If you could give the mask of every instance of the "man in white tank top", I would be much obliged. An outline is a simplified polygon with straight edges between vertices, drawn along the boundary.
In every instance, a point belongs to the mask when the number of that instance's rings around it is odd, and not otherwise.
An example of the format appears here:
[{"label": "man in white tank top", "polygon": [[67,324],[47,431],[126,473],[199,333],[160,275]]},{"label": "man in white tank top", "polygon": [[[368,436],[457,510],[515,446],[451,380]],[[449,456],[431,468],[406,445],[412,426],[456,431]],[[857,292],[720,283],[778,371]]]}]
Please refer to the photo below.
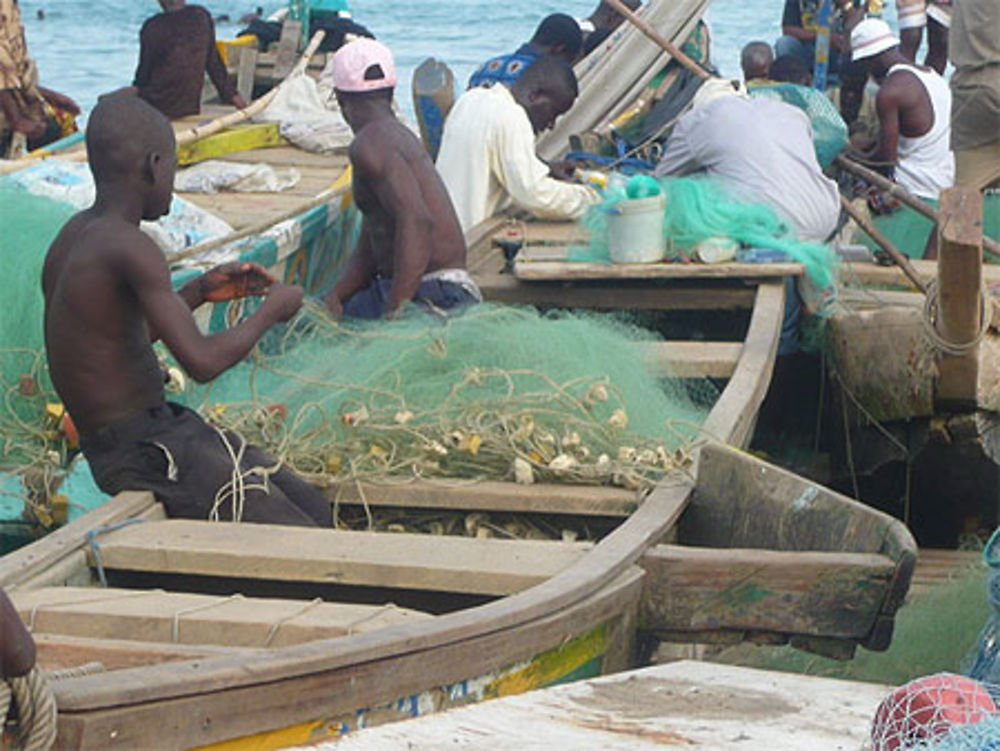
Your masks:
[{"label": "man in white tank top", "polygon": [[865,159],[888,166],[894,165],[895,180],[910,192],[922,198],[937,200],[941,191],[954,185],[954,156],[950,147],[951,94],[947,83],[938,73],[928,68],[914,65],[901,52],[898,40],[885,22],[879,19],[869,18],[858,24],[851,33],[852,59],[864,61],[868,70],[880,83],[876,104],[879,120],[879,138],[874,150],[865,155]]}]

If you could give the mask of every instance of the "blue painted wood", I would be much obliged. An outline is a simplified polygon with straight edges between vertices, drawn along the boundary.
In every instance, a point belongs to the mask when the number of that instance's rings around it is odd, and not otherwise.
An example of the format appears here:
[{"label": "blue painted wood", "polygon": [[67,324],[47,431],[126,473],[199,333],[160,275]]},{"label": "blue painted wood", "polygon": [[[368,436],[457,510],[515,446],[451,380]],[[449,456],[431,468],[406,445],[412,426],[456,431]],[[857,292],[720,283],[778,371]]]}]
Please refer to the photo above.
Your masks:
[{"label": "blue painted wood", "polygon": [[815,43],[815,58],[813,80],[813,87],[823,92],[827,86],[829,70],[830,35],[833,18],[833,0],[823,0],[817,19],[817,35]]}]

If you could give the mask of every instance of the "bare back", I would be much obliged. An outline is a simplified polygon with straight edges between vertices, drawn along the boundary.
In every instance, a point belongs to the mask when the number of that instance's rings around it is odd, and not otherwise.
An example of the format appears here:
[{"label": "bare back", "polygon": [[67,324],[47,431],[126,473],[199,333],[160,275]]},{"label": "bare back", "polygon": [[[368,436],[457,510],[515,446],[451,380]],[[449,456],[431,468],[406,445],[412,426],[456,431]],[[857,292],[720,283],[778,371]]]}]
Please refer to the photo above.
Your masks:
[{"label": "bare back", "polygon": [[466,268],[466,247],[463,234],[446,188],[426,150],[410,130],[392,117],[369,124],[362,128],[351,145],[351,161],[354,168],[354,188],[356,204],[363,214],[370,237],[375,270],[382,276],[395,277],[395,263],[400,251],[398,246],[400,223],[413,222],[431,222],[426,235],[434,239],[427,251],[425,272],[448,268]]},{"label": "bare back", "polygon": [[159,249],[137,227],[119,219],[102,217],[89,210],[74,215],[51,245],[43,268],[42,285],[45,298],[45,340],[52,381],[83,436],[134,412],[161,404],[164,400],[163,377],[150,342],[148,328],[137,296],[131,287],[122,266],[126,254],[135,253],[139,262],[155,263],[158,255],[164,273],[168,273]]}]

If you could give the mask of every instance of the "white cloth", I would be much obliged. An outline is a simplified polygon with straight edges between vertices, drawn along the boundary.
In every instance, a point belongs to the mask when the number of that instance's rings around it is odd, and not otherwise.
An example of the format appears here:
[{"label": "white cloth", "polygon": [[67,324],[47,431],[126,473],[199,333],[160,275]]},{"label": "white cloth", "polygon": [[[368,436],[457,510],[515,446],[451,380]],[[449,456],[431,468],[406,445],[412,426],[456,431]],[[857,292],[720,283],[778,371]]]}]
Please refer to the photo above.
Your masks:
[{"label": "white cloth", "polygon": [[599,201],[599,195],[590,187],[557,180],[549,176],[549,167],[536,156],[535,135],[526,112],[516,101],[507,86],[498,85],[488,88],[475,88],[464,93],[454,105],[445,123],[437,167],[449,193],[463,231],[467,231],[511,202],[541,217],[557,219],[578,219],[590,205]]},{"label": "white cloth", "polygon": [[797,230],[801,240],[822,242],[834,231],[841,211],[837,184],[824,176],[815,155],[809,119],[801,109],[778,101],[727,96],[686,113],[678,120],[656,171],[657,176],[688,173],[700,169],[717,178],[738,198],[750,202],[766,202]]},{"label": "white cloth", "polygon": [[327,153],[346,148],[351,142],[353,134],[340,112],[335,100],[324,99],[315,80],[304,74],[288,80],[265,110],[254,118],[258,122],[279,122],[281,135],[302,149],[316,153]]},{"label": "white cloth", "polygon": [[914,195],[935,200],[939,198],[941,191],[954,185],[955,169],[954,155],[950,148],[951,93],[945,79],[934,71],[925,71],[907,64],[898,64],[891,67],[888,75],[907,70],[915,75],[925,88],[932,106],[934,120],[931,130],[923,136],[909,138],[900,134],[897,149],[897,166],[895,172],[896,181]]}]

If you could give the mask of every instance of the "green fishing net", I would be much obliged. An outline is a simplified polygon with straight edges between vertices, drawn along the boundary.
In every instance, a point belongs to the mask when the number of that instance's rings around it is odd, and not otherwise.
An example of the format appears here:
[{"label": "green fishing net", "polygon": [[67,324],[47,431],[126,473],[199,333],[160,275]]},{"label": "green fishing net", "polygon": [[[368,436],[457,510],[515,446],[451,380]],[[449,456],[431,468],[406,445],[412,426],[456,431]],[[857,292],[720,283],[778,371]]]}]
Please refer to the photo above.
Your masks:
[{"label": "green fishing net", "polygon": [[235,429],[252,442],[264,446],[297,471],[313,479],[411,480],[416,477],[515,480],[523,483],[551,481],[645,487],[688,462],[687,447],[697,436],[711,400],[708,381],[696,382],[701,398],[691,398],[690,385],[647,368],[648,349],[658,338],[646,330],[597,316],[565,313],[542,314],[533,309],[483,304],[446,319],[414,311],[399,321],[364,323],[336,323],[315,306],[307,308],[292,327],[268,337],[252,360],[231,370],[207,387],[188,387],[184,399],[216,423]]},{"label": "green fishing net", "polygon": [[810,119],[812,130],[812,135],[818,161],[823,168],[828,167],[834,159],[848,144],[848,128],[833,102],[824,94],[814,89],[790,83],[777,83],[765,82],[750,86],[749,93],[755,98],[766,98],[784,102],[802,109]]},{"label": "green fishing net", "polygon": [[[663,231],[667,239],[668,258],[675,260],[686,256],[702,241],[711,238],[728,237],[748,247],[773,249],[784,252],[794,260],[804,265],[807,275],[820,289],[833,286],[836,257],[832,250],[823,244],[799,241],[789,227],[769,205],[734,200],[718,182],[708,177],[678,177],[661,179],[660,184],[666,196]],[[610,262],[608,247],[608,215],[626,195],[620,189],[607,191],[604,202],[591,208],[582,221],[591,234],[589,246],[571,248],[569,260],[588,262]]]},{"label": "green fishing net", "polygon": [[75,211],[68,206],[30,193],[0,181],[0,256],[4,261],[4,303],[0,318],[0,388],[3,392],[0,404],[0,470],[38,461],[47,445],[42,429],[46,401],[55,401],[44,365],[43,313],[44,303],[40,285],[42,267],[49,246],[65,222]]}]

